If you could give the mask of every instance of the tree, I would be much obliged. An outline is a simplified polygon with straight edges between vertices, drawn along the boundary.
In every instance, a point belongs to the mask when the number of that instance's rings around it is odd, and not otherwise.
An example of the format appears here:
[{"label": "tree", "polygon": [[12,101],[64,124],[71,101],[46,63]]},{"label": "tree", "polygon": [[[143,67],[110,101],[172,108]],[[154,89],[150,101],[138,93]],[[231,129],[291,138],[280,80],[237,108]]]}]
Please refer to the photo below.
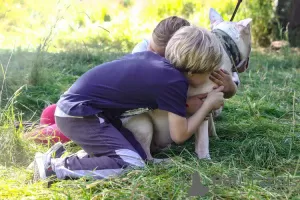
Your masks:
[{"label": "tree", "polygon": [[293,47],[300,47],[300,0],[292,0],[290,16],[289,17],[288,33],[290,45]]},{"label": "tree", "polygon": [[278,40],[287,39],[284,34],[287,30],[286,29],[289,22],[289,14],[292,0],[278,0],[275,9],[275,17],[273,18],[273,22],[272,33],[273,39]]}]

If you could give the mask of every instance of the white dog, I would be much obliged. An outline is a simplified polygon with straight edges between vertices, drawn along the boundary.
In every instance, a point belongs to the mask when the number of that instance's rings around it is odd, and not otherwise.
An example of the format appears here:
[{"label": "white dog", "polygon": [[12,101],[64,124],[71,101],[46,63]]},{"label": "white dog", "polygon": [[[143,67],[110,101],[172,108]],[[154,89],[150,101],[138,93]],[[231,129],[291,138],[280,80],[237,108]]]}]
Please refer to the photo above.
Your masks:
[{"label": "white dog", "polygon": [[[250,18],[242,20],[238,22],[225,22],[221,16],[213,9],[210,9],[210,14],[209,14],[212,32],[220,39],[223,44],[223,56],[221,68],[229,72],[232,77],[232,71],[242,72],[245,70],[244,66],[248,67],[248,62],[251,49],[251,41],[250,24],[252,20]],[[162,110],[155,110],[122,119],[123,125],[132,132],[137,140],[139,141],[147,155],[147,160],[153,160],[151,153],[158,148],[164,148],[173,142],[170,135],[167,112]],[[209,157],[209,143],[208,128],[209,122],[213,123],[212,116],[210,119],[203,122],[200,126],[197,133],[196,132],[195,151],[199,158]],[[210,92],[216,84],[209,80],[204,84],[196,88],[189,87],[188,96],[193,96]],[[242,67],[238,69],[236,67],[244,60]]]}]

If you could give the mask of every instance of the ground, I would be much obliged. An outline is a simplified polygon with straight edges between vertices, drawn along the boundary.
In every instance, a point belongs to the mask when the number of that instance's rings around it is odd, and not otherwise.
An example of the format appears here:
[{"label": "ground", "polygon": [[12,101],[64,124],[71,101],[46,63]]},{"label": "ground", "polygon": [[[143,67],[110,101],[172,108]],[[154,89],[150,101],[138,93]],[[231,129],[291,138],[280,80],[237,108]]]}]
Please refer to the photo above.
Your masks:
[{"label": "ground", "polygon": [[[300,199],[300,97],[300,60],[299,53],[295,50],[286,48],[276,52],[264,49],[255,49],[251,55],[250,68],[240,76],[242,83],[236,96],[226,101],[222,115],[216,120],[216,125],[219,141],[211,137],[210,146],[212,161],[198,160],[194,153],[194,138],[180,146],[174,146],[156,156],[167,156],[172,158],[172,162],[167,164],[148,164],[146,168],[131,170],[120,177],[107,180],[96,181],[84,179],[57,181],[49,186],[43,182],[32,183],[32,171],[26,169],[36,151],[45,151],[48,147],[44,145],[38,145],[31,141],[25,141],[22,137],[25,131],[22,127],[17,131],[14,127],[14,122],[23,120],[37,121],[41,109],[47,104],[56,102],[60,95],[78,76],[91,67],[119,56],[119,54],[102,54],[98,52],[93,54],[73,53],[46,54],[42,57],[37,57],[35,53],[28,53],[20,51],[15,51],[9,63],[9,51],[1,52],[1,61],[4,69],[9,68],[1,94],[6,106],[1,109],[0,142],[0,149],[2,153],[0,160],[0,199],[186,199],[192,183],[192,175],[195,171],[200,174],[202,185],[209,186],[209,191],[202,199]],[[66,145],[69,152],[77,150],[77,146],[71,143]],[[17,93],[12,93],[26,83],[31,83],[21,88]],[[200,199],[200,196],[195,196],[190,199]],[[37,72],[40,79],[33,74]],[[7,97],[4,99],[4,90]]]}]

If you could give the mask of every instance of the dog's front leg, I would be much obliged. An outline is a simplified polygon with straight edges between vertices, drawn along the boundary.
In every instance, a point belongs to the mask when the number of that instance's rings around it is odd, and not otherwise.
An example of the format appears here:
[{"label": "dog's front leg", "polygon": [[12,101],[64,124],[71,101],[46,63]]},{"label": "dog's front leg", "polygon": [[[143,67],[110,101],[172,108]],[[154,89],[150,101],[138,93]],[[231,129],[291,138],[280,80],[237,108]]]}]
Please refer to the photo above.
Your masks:
[{"label": "dog's front leg", "polygon": [[208,120],[204,120],[200,126],[199,126],[198,130],[195,135],[195,152],[196,152],[199,159],[206,159],[204,158],[210,159],[209,148],[209,141],[208,124]]}]

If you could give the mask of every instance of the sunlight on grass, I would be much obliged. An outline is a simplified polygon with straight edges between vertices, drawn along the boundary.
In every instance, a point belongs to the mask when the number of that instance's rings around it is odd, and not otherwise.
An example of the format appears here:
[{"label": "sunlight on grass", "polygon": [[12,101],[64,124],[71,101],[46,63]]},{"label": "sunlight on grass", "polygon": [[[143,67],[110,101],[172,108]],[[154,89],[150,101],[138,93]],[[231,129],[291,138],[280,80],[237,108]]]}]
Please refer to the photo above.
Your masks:
[{"label": "sunlight on grass", "polygon": [[[215,121],[219,140],[211,138],[210,145],[212,161],[198,160],[194,152],[194,138],[181,145],[174,146],[154,156],[172,158],[172,162],[154,165],[149,163],[145,169],[131,169],[121,176],[105,180],[91,180],[84,178],[73,180],[57,180],[54,176],[50,178],[52,185],[41,181],[36,183],[32,181],[33,172],[26,169],[36,152],[44,152],[50,147],[50,143],[42,145],[25,139],[24,135],[39,124],[39,117],[43,108],[57,101],[59,97],[79,76],[92,67],[119,57],[132,50],[133,45],[149,35],[159,20],[167,16],[176,15],[185,17],[195,24],[209,28],[208,7],[215,7],[227,21],[230,17],[236,2],[231,0],[194,1],[196,0],[136,1],[127,0],[121,1],[106,0],[96,1],[76,1],[71,0],[53,1],[38,1],[29,0],[17,2],[10,1],[6,4],[0,4],[1,31],[0,36],[0,65],[1,69],[0,80],[0,150],[2,154],[0,158],[0,199],[157,199],[186,199],[188,190],[192,182],[192,173],[198,172],[204,185],[209,186],[209,192],[204,199],[300,199],[300,101],[299,97],[300,79],[300,50],[287,47],[277,51],[256,48],[252,51],[249,70],[240,75],[241,85],[236,96],[226,101],[223,114]],[[257,0],[252,0],[243,3],[235,20],[239,20],[251,16],[254,20],[253,28],[254,38],[265,34],[272,4],[266,1],[261,7]],[[70,141],[65,145],[68,155],[81,149]],[[30,128],[22,124],[28,121],[33,123]],[[199,199],[198,196],[189,199]]]},{"label": "sunlight on grass", "polygon": [[[299,198],[300,162],[300,127],[297,123],[300,119],[300,111],[298,93],[300,85],[300,80],[297,65],[299,58],[293,54],[284,53],[285,59],[280,59],[275,52],[261,52],[255,50],[252,55],[250,70],[241,75],[242,84],[236,96],[226,102],[224,110],[220,118],[216,120],[216,127],[220,140],[211,139],[211,150],[212,162],[198,160],[194,153],[194,143],[192,139],[182,146],[175,146],[155,156],[159,157],[172,156],[172,163],[154,165],[149,163],[145,169],[130,170],[120,177],[107,180],[92,180],[84,179],[59,181],[52,178],[54,182],[50,187],[44,182],[32,183],[32,171],[26,170],[27,165],[32,161],[34,153],[38,151],[45,151],[49,146],[39,145],[23,139],[25,128],[15,129],[14,122],[24,120],[26,113],[31,113],[28,118],[35,122],[39,115],[28,112],[20,104],[26,105],[33,111],[40,110],[49,103],[54,103],[58,97],[74,80],[88,69],[96,65],[119,56],[114,54],[108,54],[90,53],[88,58],[79,53],[45,54],[43,62],[43,73],[47,73],[47,66],[51,67],[52,77],[44,81],[45,86],[40,85],[23,88],[7,102],[6,109],[1,110],[0,142],[1,152],[5,152],[1,158],[0,183],[0,198],[21,199],[146,199],[185,199],[191,183],[191,176],[195,171],[199,173],[203,184],[209,187],[208,199],[252,199]],[[75,152],[81,148],[69,142],[66,146],[68,153]],[[13,56],[11,70],[19,67],[15,60],[23,56],[19,51],[18,55]],[[30,68],[25,68],[22,74],[30,73]],[[43,102],[40,107],[36,106],[38,102]],[[216,177],[220,177],[219,182],[214,181]],[[287,182],[285,177],[290,177]],[[27,82],[21,82],[20,86]],[[49,96],[53,95],[53,101]],[[7,84],[11,80],[7,79]]]}]

